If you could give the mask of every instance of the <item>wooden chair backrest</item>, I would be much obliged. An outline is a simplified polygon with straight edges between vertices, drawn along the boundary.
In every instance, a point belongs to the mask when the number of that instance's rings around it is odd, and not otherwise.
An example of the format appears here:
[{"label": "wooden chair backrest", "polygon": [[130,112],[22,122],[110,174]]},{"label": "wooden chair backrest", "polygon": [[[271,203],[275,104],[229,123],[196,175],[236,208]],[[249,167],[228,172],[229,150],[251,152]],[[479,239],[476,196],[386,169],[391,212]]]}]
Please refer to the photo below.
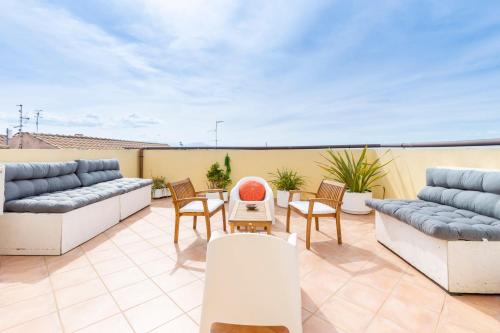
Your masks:
[{"label": "wooden chair backrest", "polygon": [[[322,198],[326,198],[334,200],[338,202],[338,206],[341,204],[346,188],[345,184],[336,181],[328,180],[323,180],[320,185],[317,192],[317,197]],[[328,204],[331,205],[331,203]]]},{"label": "wooden chair backrest", "polygon": [[172,195],[172,198],[175,204],[181,208],[188,202],[177,205],[177,201],[182,199],[196,196],[195,190],[193,185],[190,179],[186,177],[186,179],[176,182],[172,182],[167,184]]}]

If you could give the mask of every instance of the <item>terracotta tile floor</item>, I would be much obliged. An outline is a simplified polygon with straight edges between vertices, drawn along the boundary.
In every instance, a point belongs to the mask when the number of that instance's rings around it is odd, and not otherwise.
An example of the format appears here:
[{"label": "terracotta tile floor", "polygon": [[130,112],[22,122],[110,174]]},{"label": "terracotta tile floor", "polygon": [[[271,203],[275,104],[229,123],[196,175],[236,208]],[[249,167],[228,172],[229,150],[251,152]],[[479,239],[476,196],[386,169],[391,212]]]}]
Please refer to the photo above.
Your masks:
[{"label": "terracotta tile floor", "polygon": [[[173,210],[169,199],[156,201],[149,207],[61,257],[0,257],[0,332],[197,332],[201,308],[206,247],[204,223],[198,223],[198,231],[193,231],[191,220],[183,220],[178,247],[173,244]],[[365,216],[344,215],[342,222],[344,244],[340,247],[336,242],[335,224],[328,220],[321,221],[320,232],[313,231],[312,251],[304,250],[305,221],[297,216],[292,221],[292,231],[299,233],[304,332],[500,332],[500,296],[450,296],[417,271],[375,241],[373,230],[373,215]],[[285,210],[277,209],[277,224],[272,232],[279,237],[288,237],[284,230]],[[221,229],[221,219],[219,214],[212,222],[213,229]]]}]

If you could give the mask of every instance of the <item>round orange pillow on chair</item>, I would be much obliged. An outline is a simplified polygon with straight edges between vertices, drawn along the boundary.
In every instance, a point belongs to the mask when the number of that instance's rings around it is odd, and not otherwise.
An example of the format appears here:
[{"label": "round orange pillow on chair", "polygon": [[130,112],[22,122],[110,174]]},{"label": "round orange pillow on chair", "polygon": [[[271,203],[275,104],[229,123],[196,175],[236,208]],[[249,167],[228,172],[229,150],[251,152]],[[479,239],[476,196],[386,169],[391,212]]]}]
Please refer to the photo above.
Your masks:
[{"label": "round orange pillow on chair", "polygon": [[260,201],[264,200],[266,194],[266,190],[264,186],[260,183],[256,181],[247,181],[242,184],[241,184],[239,188],[239,192],[240,200],[245,201]]}]

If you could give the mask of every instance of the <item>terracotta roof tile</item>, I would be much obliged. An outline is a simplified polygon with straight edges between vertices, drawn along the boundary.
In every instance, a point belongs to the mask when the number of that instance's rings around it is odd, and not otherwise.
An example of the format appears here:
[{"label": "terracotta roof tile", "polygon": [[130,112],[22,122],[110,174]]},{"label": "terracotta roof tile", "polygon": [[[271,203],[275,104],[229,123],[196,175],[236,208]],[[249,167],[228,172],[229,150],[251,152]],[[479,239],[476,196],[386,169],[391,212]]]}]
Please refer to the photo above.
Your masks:
[{"label": "terracotta roof tile", "polygon": [[152,143],[137,141],[120,140],[107,138],[91,137],[80,135],[61,135],[37,133],[28,133],[28,134],[53,146],[57,148],[78,149],[134,149],[149,147],[168,147],[168,144]]}]

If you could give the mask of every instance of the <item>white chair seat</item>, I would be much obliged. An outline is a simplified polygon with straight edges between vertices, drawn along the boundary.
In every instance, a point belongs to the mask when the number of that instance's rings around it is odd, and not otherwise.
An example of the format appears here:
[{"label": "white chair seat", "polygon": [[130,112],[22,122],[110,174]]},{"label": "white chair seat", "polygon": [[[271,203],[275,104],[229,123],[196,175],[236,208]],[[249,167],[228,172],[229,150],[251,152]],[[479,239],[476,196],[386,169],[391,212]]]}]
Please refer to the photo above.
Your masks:
[{"label": "white chair seat", "polygon": [[[320,202],[315,202],[313,208],[313,214],[332,214],[336,212],[336,210],[330,206],[327,205]],[[309,201],[293,201],[289,203],[289,205],[299,210],[300,212],[304,214],[308,214],[309,210]]]},{"label": "white chair seat", "polygon": [[[194,201],[190,202],[180,209],[181,214],[182,213],[195,213],[204,212],[203,205],[202,201]],[[223,205],[224,205],[224,201],[220,199],[207,199],[207,203],[208,209],[210,213],[214,211]]]}]

